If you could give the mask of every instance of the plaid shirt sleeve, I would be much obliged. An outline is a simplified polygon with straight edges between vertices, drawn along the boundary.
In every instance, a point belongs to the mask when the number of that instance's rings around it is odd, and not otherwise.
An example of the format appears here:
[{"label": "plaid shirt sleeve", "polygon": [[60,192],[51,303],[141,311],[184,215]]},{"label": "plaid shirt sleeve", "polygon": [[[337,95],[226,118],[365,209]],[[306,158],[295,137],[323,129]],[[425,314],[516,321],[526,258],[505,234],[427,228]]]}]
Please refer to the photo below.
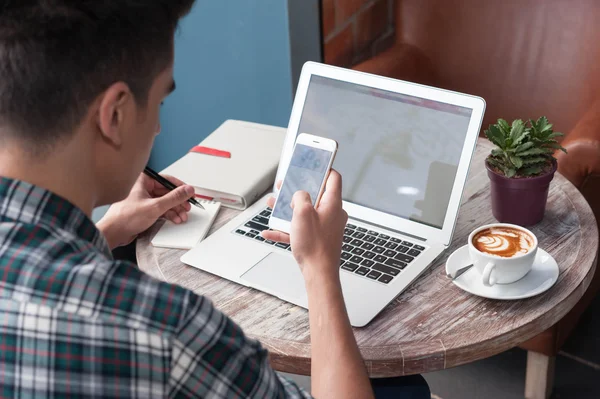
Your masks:
[{"label": "plaid shirt sleeve", "polygon": [[213,396],[227,398],[311,398],[307,393],[275,372],[270,366],[267,352],[258,341],[248,339],[237,325],[213,307],[209,300],[188,292],[185,301],[184,311],[172,345],[171,372],[169,382],[169,398],[189,398]]}]

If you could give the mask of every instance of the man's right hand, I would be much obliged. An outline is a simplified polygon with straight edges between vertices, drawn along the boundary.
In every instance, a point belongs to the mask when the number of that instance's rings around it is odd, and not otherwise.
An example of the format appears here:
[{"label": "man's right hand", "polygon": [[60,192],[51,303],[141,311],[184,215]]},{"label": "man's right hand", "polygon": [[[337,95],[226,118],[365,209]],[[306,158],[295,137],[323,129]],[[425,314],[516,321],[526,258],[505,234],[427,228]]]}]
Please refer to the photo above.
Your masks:
[{"label": "man's right hand", "polygon": [[[351,328],[344,302],[340,278],[340,258],[344,229],[348,218],[347,214],[342,208],[342,183],[340,174],[332,170],[328,179],[325,191],[316,209],[312,205],[309,195],[305,192],[296,192],[290,205],[293,209],[290,235],[281,232],[269,231],[263,232],[263,237],[274,241],[291,242],[292,252],[302,270],[307,289],[311,343],[311,384],[313,396],[333,398],[373,398],[373,394],[364,364]],[[275,201],[271,198],[268,203],[272,209]]]},{"label": "man's right hand", "polygon": [[[294,256],[301,268],[305,279],[309,280],[324,273],[328,277],[339,277],[339,261],[341,252],[343,233],[348,217],[347,213],[342,209],[342,178],[338,172],[332,170],[328,178],[322,198],[316,209],[312,205],[309,194],[302,191],[295,193],[290,205],[293,209],[293,215],[290,235],[275,231],[263,231],[263,237],[270,240],[281,242],[291,243]],[[269,207],[273,207],[275,201],[272,197],[268,202]]]}]

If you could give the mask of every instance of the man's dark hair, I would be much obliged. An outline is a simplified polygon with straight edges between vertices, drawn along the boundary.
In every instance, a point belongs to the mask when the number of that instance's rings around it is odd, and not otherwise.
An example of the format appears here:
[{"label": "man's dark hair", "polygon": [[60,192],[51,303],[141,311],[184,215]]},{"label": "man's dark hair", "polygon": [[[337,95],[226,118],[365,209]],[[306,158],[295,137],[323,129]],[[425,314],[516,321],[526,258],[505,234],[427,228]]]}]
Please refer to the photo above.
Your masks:
[{"label": "man's dark hair", "polygon": [[169,64],[172,58],[173,38],[179,19],[190,11],[195,0],[0,0],[0,132],[12,131],[15,137],[25,143],[48,148],[59,140],[72,132],[81,122],[93,100],[112,84],[121,81],[127,83],[138,104],[145,106],[149,90],[154,80]]}]

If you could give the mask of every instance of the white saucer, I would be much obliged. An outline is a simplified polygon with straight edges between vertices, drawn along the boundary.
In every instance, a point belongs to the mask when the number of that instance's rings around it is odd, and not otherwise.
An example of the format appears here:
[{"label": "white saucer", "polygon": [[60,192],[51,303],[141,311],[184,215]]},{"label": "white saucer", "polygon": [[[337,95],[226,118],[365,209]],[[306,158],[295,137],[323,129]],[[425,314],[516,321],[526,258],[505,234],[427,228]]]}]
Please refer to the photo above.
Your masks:
[{"label": "white saucer", "polygon": [[[551,288],[557,282],[559,275],[559,267],[555,260],[545,251],[538,248],[536,258],[531,271],[519,281],[509,284],[497,284],[489,288],[483,284],[481,274],[473,267],[452,282],[465,291],[478,296],[491,299],[506,300],[515,300],[529,298],[540,294]],[[471,263],[467,244],[451,254],[446,263],[446,272],[448,272],[448,266],[458,262],[457,269],[468,265]]]}]

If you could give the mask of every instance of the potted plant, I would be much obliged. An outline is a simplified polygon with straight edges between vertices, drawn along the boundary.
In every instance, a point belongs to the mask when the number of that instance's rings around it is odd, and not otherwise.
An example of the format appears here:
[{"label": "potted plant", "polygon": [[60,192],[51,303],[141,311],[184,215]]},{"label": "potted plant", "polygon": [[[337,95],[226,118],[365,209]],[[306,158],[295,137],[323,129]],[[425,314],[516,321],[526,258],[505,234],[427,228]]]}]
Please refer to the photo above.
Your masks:
[{"label": "potted plant", "polygon": [[497,123],[490,126],[485,132],[488,139],[496,146],[486,160],[486,167],[491,183],[491,189],[492,211],[495,218],[500,222],[510,223],[525,226],[533,225],[541,221],[544,215],[550,183],[553,178],[557,168],[557,163],[552,154],[557,150],[567,151],[555,140],[563,133],[554,132],[547,118],[543,116],[536,121],[530,120],[526,123],[521,120],[514,120],[511,126],[504,119],[499,119]]}]

